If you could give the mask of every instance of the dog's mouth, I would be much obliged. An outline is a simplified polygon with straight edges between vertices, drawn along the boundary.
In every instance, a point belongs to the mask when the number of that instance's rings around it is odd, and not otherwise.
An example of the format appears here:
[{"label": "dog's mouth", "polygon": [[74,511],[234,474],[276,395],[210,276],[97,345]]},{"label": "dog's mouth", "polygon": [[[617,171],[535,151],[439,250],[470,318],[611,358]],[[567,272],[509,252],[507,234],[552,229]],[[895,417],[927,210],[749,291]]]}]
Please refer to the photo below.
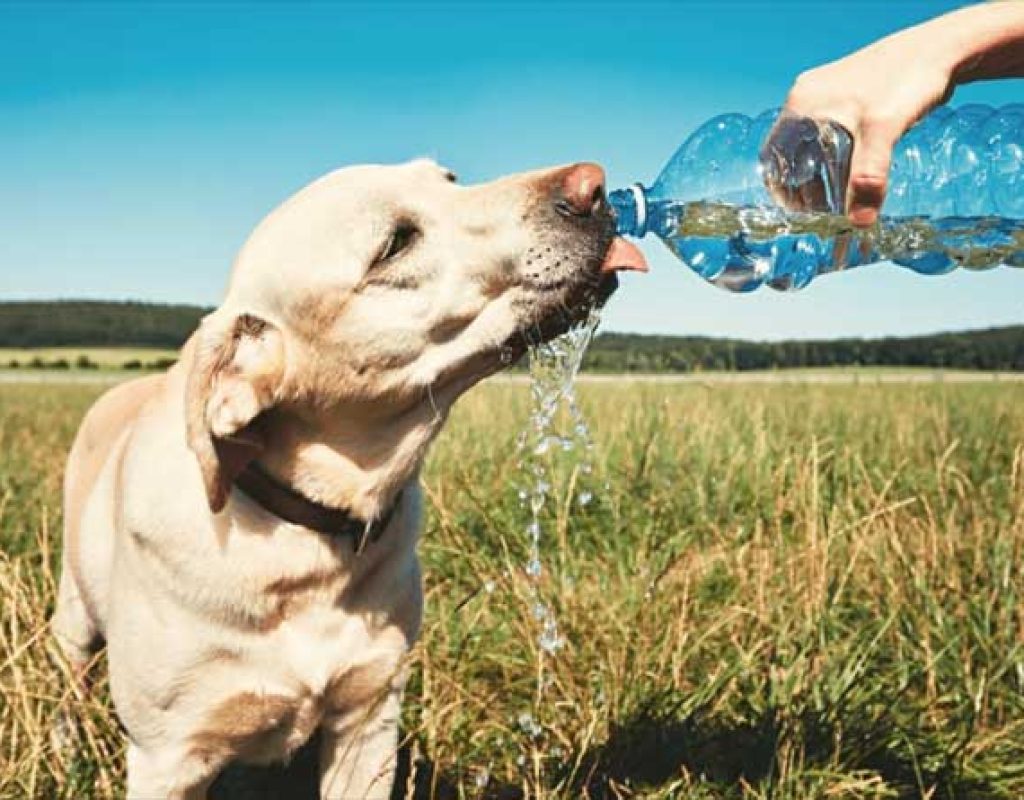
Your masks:
[{"label": "dog's mouth", "polygon": [[612,236],[604,249],[604,257],[598,262],[596,271],[591,267],[585,270],[578,280],[570,284],[563,300],[544,317],[539,324],[541,340],[545,342],[566,332],[572,327],[585,321],[593,309],[603,307],[619,285],[616,272],[628,270],[646,271],[647,267],[644,257],[636,246],[617,236]]},{"label": "dog's mouth", "polygon": [[602,307],[618,287],[617,272],[622,271],[647,271],[646,259],[636,246],[615,235],[615,220],[603,201],[595,214],[586,220],[563,220],[541,226],[532,245],[523,256],[516,296],[511,303],[519,322],[510,334],[474,354],[472,358],[447,371],[447,376],[460,376],[460,380],[452,383],[449,377],[440,378],[438,385],[452,385],[456,396],[474,383],[517,362],[530,349],[547,342],[586,322],[593,309]]},{"label": "dog's mouth", "polygon": [[647,271],[646,259],[636,246],[615,234],[614,221],[609,214],[602,217],[596,231],[590,233],[583,242],[570,245],[563,259],[555,260],[556,267],[564,261],[577,261],[575,268],[549,271],[543,278],[524,281],[534,300],[526,321],[505,344],[506,356],[510,349],[517,359],[529,348],[551,340],[584,322],[594,308],[601,308],[618,288],[617,271]]}]

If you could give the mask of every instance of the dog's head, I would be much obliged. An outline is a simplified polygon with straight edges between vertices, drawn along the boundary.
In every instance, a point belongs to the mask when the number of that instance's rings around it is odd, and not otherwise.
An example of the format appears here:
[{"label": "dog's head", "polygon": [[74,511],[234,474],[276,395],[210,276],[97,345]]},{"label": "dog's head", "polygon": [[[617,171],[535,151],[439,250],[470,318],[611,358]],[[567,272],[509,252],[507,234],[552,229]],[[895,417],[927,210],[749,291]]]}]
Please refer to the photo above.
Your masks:
[{"label": "dog's head", "polygon": [[311,184],[270,214],[257,228],[238,255],[224,305],[205,320],[193,345],[188,395],[190,444],[199,456],[213,508],[222,505],[233,474],[262,446],[253,422],[273,406],[311,415],[341,413],[385,421],[423,405],[442,415],[461,392],[523,352],[529,344],[554,337],[607,298],[616,287],[615,268],[643,268],[638,250],[614,237],[614,221],[604,196],[603,173],[597,165],[583,164],[518,175],[476,186],[460,186],[450,172],[424,159],[400,166],[361,166],[336,171]]}]

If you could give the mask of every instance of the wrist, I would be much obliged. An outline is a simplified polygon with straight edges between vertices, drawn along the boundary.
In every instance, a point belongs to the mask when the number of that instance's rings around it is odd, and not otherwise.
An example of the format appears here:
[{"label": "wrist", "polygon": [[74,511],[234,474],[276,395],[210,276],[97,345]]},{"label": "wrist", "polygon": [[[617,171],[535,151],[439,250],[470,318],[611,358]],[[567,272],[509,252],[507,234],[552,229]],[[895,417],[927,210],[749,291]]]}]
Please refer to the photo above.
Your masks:
[{"label": "wrist", "polygon": [[945,67],[948,71],[950,87],[978,80],[1016,74],[1014,62],[1022,61],[1020,54],[1024,43],[1024,3],[1019,0],[999,0],[961,8],[934,21],[942,27],[937,39],[938,49],[946,51]]},{"label": "wrist", "polygon": [[964,12],[972,12],[973,8],[958,10],[930,20],[895,34],[892,38],[902,40],[898,49],[913,56],[917,74],[927,76],[930,83],[943,86],[943,95],[948,95],[956,84],[962,67],[977,57],[976,44],[971,32],[965,30],[966,21],[963,17]]}]

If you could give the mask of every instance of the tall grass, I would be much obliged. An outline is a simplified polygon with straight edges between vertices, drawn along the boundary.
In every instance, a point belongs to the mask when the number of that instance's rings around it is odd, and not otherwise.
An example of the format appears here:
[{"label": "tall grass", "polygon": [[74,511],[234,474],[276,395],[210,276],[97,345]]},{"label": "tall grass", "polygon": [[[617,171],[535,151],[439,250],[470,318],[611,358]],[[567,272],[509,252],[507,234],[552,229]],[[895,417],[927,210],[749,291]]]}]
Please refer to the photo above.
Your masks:
[{"label": "tall grass", "polygon": [[[427,614],[404,710],[406,750],[415,768],[401,779],[398,796],[486,798],[903,798],[1018,798],[1024,796],[1024,476],[1024,391],[1013,385],[721,386],[630,384],[583,387],[581,395],[597,446],[594,502],[584,508],[569,501],[571,485],[586,479],[563,460],[555,471],[558,502],[547,510],[542,591],[569,643],[553,657],[539,651],[529,581],[523,572],[527,543],[518,499],[514,438],[526,418],[526,387],[492,382],[464,398],[433,453],[424,478],[430,508],[421,548],[427,585]],[[93,698],[77,698],[44,630],[52,602],[59,527],[59,472],[77,420],[96,390],[0,387],[0,647],[0,798],[106,796],[122,777],[121,741],[102,687]],[[62,701],[85,720],[78,754],[70,763],[51,750],[49,730]]]}]

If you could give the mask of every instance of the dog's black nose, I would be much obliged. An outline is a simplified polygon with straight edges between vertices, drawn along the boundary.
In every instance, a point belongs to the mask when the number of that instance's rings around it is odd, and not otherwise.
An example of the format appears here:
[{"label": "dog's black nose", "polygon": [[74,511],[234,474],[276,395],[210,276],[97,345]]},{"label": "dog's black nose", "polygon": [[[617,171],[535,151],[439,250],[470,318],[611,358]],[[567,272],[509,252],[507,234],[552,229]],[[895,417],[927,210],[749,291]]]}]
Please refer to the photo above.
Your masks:
[{"label": "dog's black nose", "polygon": [[555,207],[562,213],[575,216],[589,216],[597,212],[604,202],[605,194],[605,173],[599,165],[591,163],[579,163],[567,169],[556,194]]}]

